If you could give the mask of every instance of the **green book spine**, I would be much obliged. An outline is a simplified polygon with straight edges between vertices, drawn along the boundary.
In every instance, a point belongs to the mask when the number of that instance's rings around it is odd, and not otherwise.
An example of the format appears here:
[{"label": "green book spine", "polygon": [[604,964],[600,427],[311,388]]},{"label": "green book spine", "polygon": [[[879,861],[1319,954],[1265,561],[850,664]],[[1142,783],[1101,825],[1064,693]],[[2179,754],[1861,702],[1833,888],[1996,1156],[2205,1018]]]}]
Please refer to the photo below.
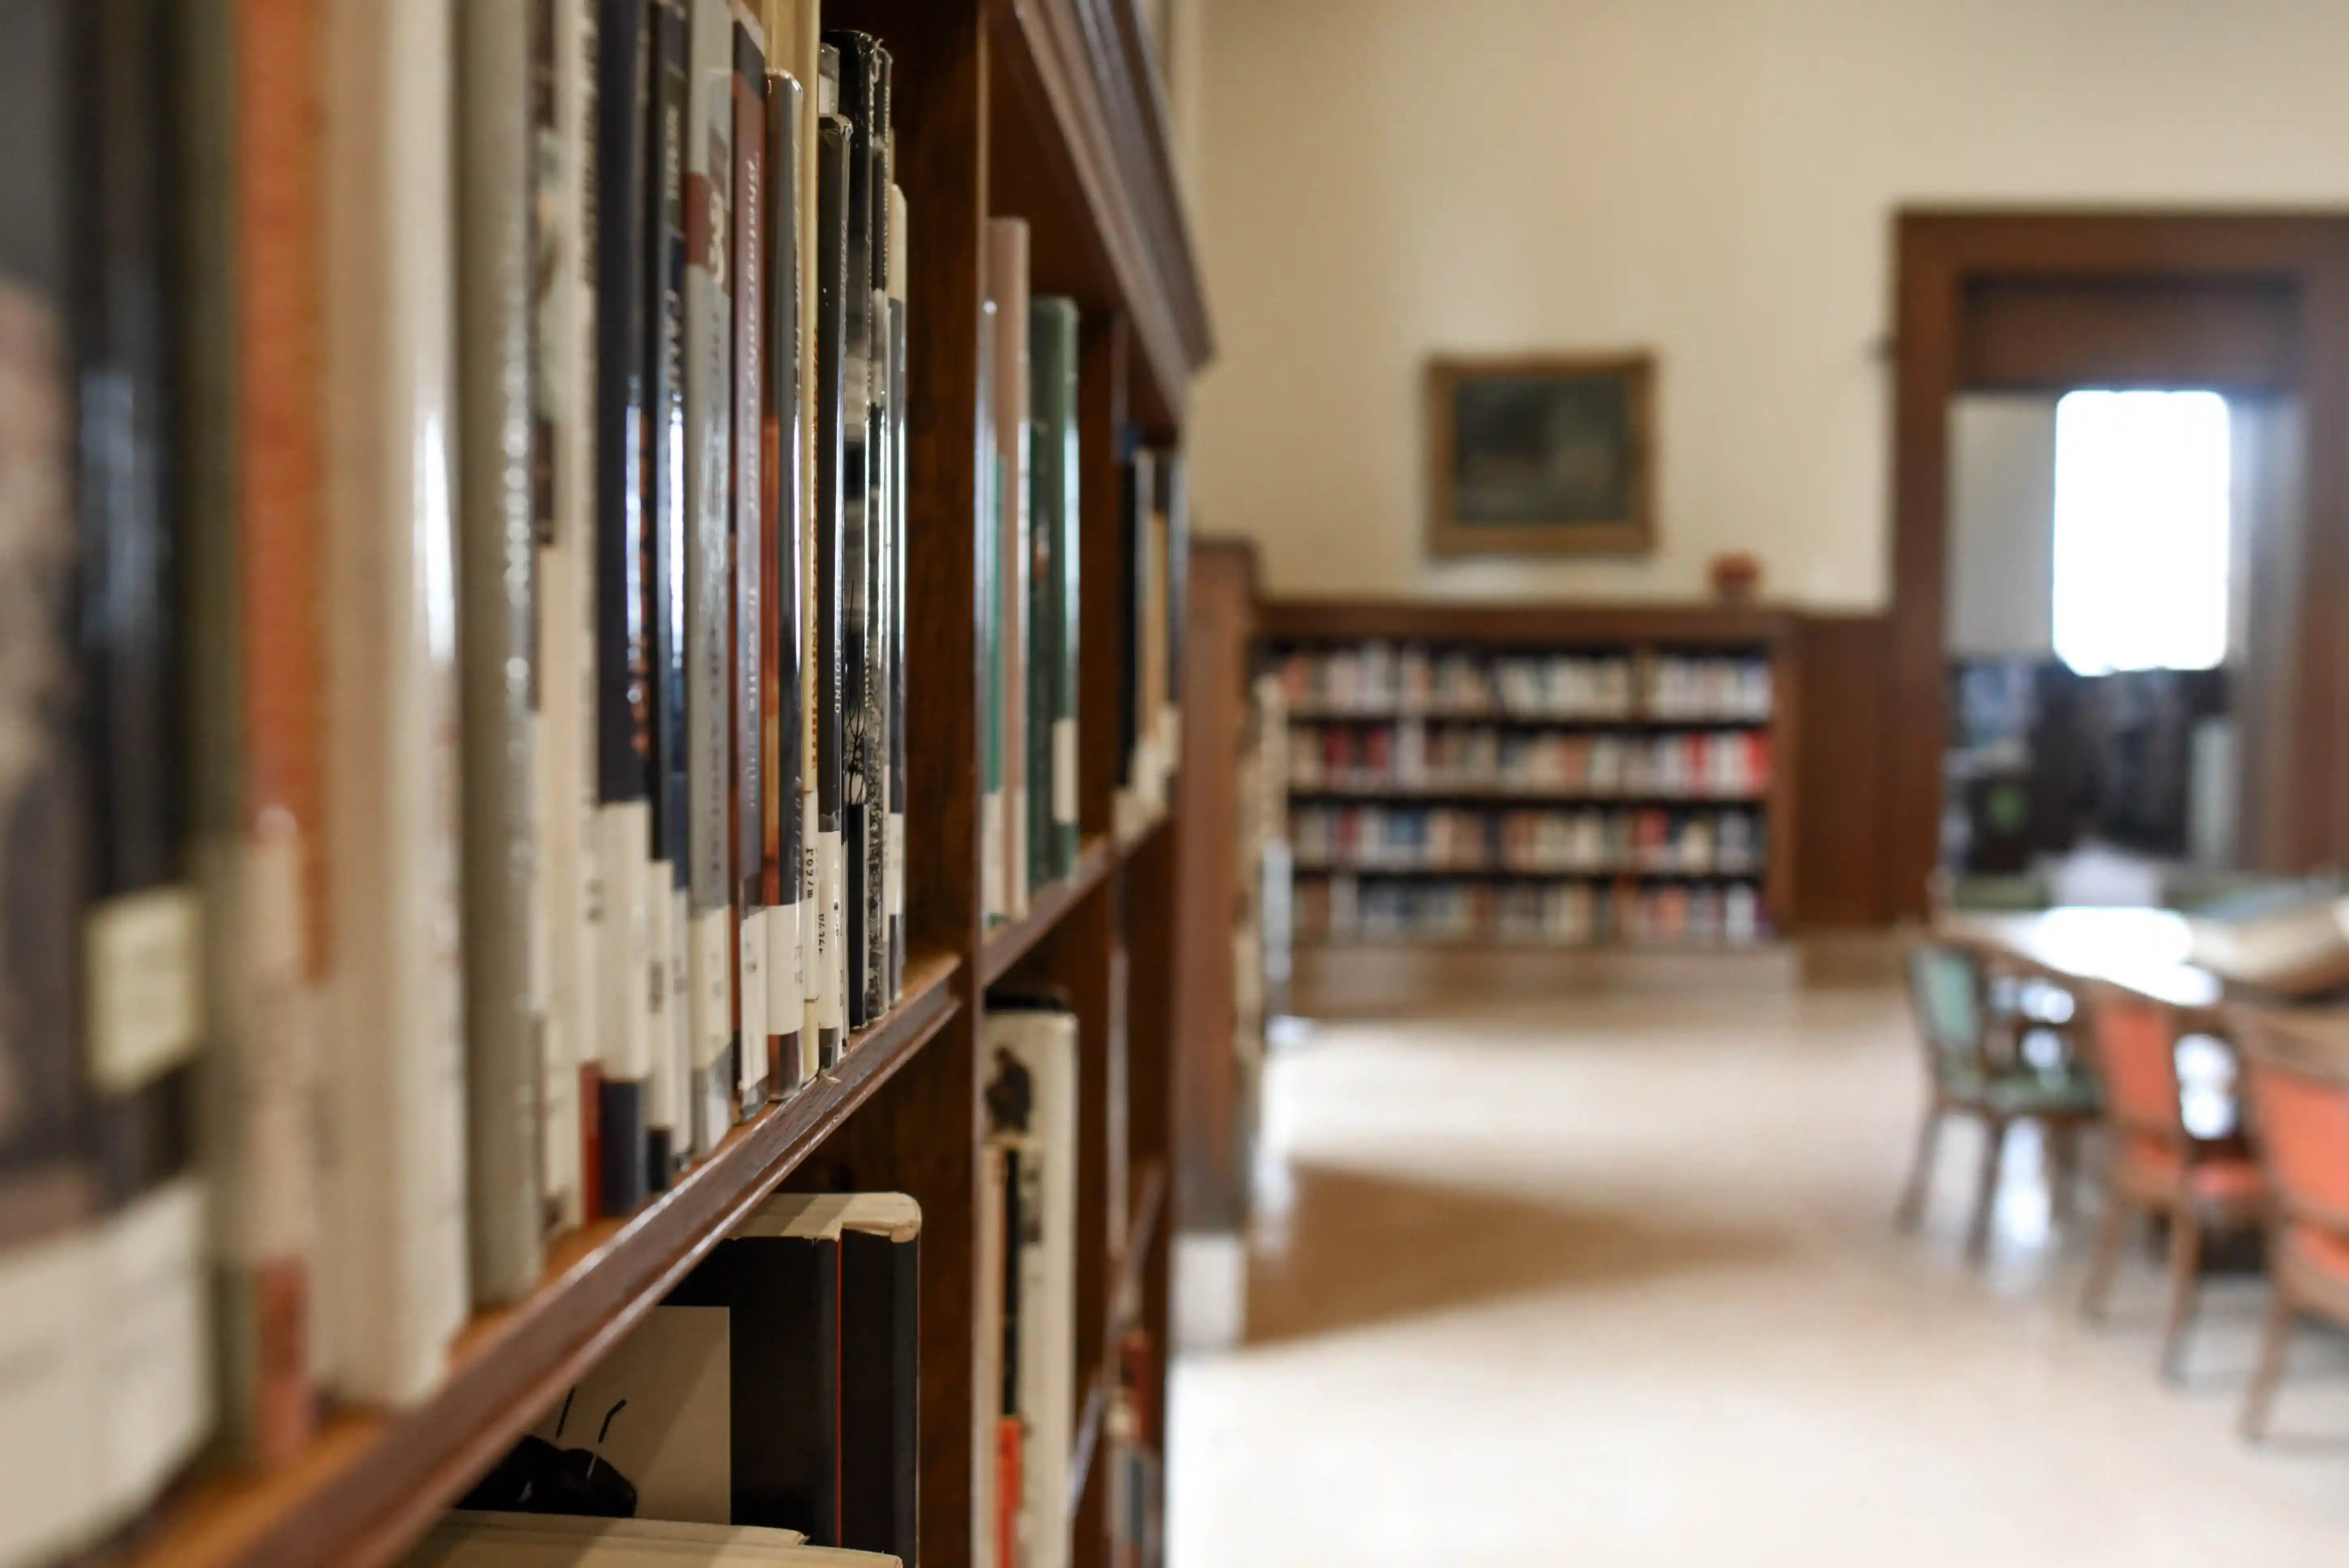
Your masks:
[{"label": "green book spine", "polygon": [[1076,696],[1078,645],[1078,491],[1077,365],[1079,313],[1072,300],[1045,296],[1031,303],[1030,327],[1035,490],[1034,630],[1033,711],[1042,719],[1031,730],[1036,779],[1050,785],[1031,790],[1032,861],[1043,881],[1065,877],[1073,870],[1078,846]]}]

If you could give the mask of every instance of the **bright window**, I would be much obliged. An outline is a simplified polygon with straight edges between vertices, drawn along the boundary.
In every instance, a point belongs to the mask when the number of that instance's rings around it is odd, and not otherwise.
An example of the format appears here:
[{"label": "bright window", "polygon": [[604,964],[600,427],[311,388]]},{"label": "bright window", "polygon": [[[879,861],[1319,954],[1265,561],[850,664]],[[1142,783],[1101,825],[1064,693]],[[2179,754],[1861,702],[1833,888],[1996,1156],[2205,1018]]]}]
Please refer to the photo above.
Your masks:
[{"label": "bright window", "polygon": [[2212,392],[2079,391],[2057,402],[2054,531],[2053,636],[2055,652],[2076,673],[2097,676],[2117,670],[2210,668],[2225,658],[2229,615],[2230,478],[2229,407]]}]

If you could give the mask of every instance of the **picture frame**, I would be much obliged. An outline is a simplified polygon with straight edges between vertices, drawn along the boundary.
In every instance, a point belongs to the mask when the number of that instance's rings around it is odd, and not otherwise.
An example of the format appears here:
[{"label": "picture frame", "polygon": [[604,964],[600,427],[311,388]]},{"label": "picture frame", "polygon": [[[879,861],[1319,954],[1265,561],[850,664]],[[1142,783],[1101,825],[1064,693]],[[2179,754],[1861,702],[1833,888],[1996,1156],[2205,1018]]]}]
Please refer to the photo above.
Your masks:
[{"label": "picture frame", "polygon": [[1656,444],[1653,355],[1640,351],[1598,354],[1545,353],[1485,356],[1436,356],[1428,361],[1424,380],[1430,552],[1437,556],[1633,555],[1653,551]]}]

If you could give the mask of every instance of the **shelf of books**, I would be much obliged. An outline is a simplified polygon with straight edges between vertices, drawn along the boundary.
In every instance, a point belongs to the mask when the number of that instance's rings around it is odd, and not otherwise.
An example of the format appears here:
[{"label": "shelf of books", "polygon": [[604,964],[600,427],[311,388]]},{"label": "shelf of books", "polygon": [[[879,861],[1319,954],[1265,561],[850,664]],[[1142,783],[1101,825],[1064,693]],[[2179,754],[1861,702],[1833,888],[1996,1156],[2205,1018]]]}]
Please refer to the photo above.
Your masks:
[{"label": "shelf of books", "polygon": [[1790,904],[1793,718],[1786,623],[1764,611],[1296,603],[1268,604],[1264,620],[1271,702],[1285,720],[1286,836],[1292,866],[1294,940],[1301,954],[1367,948],[1752,950],[1771,945]]},{"label": "shelf of books", "polygon": [[1133,6],[1087,0],[21,0],[0,15],[0,1568],[597,1564],[1138,1564],[1154,1549],[1164,1402],[1185,568],[1184,390],[1210,347],[1171,168],[1153,46]]}]

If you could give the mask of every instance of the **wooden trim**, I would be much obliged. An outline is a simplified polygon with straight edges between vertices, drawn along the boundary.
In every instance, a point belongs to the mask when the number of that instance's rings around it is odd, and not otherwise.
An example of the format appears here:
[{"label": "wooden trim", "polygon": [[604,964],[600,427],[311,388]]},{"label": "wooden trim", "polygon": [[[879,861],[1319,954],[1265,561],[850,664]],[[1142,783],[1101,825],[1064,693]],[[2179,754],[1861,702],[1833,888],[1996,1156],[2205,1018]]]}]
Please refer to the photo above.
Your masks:
[{"label": "wooden trim", "polygon": [[[1436,556],[1642,554],[1653,551],[1656,537],[1655,478],[1659,464],[1654,402],[1655,362],[1644,350],[1590,354],[1526,353],[1487,356],[1437,356],[1427,360],[1423,378],[1423,432],[1428,549]],[[1454,395],[1461,382],[1471,377],[1587,374],[1620,373],[1628,383],[1634,471],[1630,486],[1631,515],[1620,521],[1591,523],[1545,522],[1516,525],[1464,524],[1451,514],[1451,479],[1456,443],[1453,416]]]},{"label": "wooden trim", "polygon": [[293,1468],[265,1477],[219,1475],[195,1483],[161,1528],[128,1558],[136,1568],[310,1568],[325,1563],[367,1568],[391,1562],[557,1398],[565,1386],[613,1347],[721,1238],[926,1045],[960,1008],[954,983],[962,965],[952,954],[933,954],[910,965],[905,1002],[857,1038],[838,1070],[733,1132],[716,1152],[636,1216],[585,1226],[560,1242],[537,1290],[515,1305],[477,1315],[456,1344],[449,1377],[427,1402],[405,1413],[356,1413],[337,1418]]},{"label": "wooden trim", "polygon": [[2282,871],[2331,863],[2349,847],[2349,628],[2334,609],[2349,582],[2349,450],[2327,434],[2349,427],[2349,214],[2333,211],[2071,211],[1986,209],[1905,211],[1895,219],[1895,377],[1891,643],[1879,727],[1885,738],[1886,811],[1878,856],[1880,907],[1896,917],[1925,913],[1927,881],[1937,861],[1946,717],[1944,665],[1948,511],[1948,401],[1964,384],[1961,353],[1967,288],[1991,278],[2183,284],[2235,281],[2290,288],[2298,303],[2299,360],[2294,384],[2307,428],[2304,560],[2297,645],[2289,675],[2292,719],[2272,764],[2288,770],[2289,820],[2280,831]]}]

